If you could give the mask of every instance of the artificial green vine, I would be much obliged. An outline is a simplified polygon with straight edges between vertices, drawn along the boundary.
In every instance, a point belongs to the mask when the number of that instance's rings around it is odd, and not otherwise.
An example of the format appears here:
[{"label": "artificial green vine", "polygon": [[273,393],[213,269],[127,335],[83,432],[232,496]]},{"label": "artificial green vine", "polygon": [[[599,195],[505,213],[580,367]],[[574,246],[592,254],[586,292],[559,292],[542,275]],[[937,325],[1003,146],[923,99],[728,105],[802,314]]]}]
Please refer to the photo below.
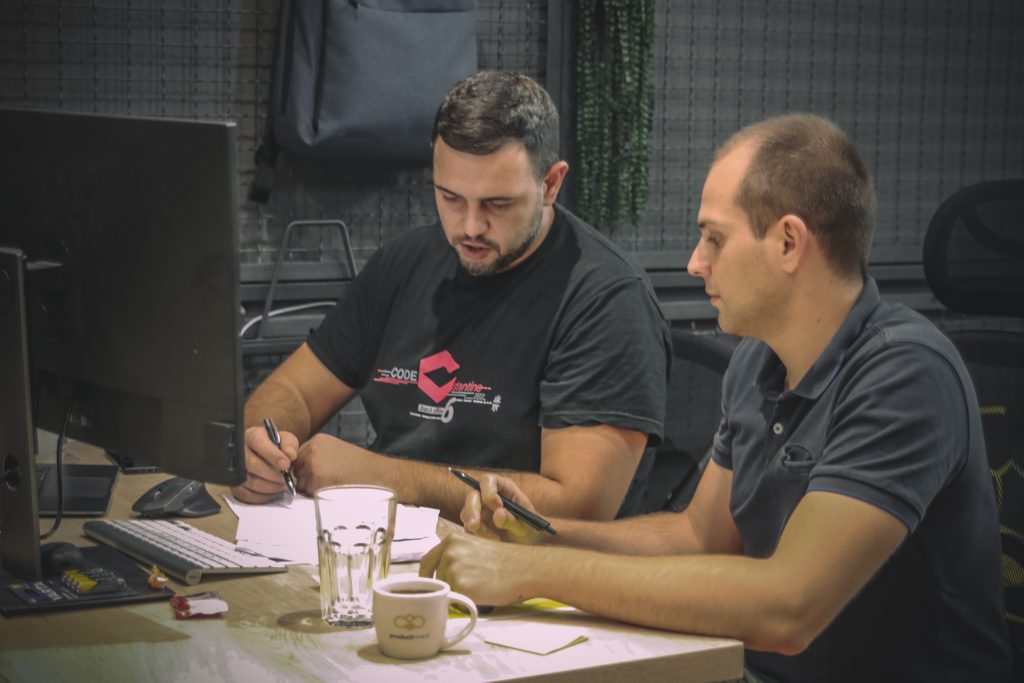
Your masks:
[{"label": "artificial green vine", "polygon": [[577,138],[581,170],[578,212],[596,225],[627,220],[636,225],[646,204],[649,192],[648,164],[651,150],[651,131],[654,102],[653,77],[653,0],[580,0],[577,4]]}]

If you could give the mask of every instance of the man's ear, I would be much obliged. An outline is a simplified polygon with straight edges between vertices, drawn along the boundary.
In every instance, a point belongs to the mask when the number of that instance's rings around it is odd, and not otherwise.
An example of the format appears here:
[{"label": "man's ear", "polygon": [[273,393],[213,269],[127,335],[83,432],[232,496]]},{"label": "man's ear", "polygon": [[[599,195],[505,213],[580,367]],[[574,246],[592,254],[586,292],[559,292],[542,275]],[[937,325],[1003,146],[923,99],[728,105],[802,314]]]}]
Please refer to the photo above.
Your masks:
[{"label": "man's ear", "polygon": [[567,161],[561,160],[556,162],[549,167],[542,180],[543,186],[543,195],[542,199],[545,206],[549,206],[553,204],[556,199],[569,167]]},{"label": "man's ear", "polygon": [[814,238],[804,220],[795,214],[786,214],[780,218],[772,228],[779,248],[780,263],[785,271],[790,274],[794,273],[806,258]]}]

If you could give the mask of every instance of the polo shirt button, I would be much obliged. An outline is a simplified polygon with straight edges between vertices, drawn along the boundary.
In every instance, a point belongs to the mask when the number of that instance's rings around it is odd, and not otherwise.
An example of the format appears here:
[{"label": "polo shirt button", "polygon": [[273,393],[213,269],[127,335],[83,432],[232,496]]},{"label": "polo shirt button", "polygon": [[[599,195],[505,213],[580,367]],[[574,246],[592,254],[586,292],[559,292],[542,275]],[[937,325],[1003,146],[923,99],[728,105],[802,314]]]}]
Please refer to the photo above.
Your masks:
[{"label": "polo shirt button", "polygon": [[777,422],[773,424],[772,429],[773,434],[778,435],[783,434],[784,428],[781,422]]}]

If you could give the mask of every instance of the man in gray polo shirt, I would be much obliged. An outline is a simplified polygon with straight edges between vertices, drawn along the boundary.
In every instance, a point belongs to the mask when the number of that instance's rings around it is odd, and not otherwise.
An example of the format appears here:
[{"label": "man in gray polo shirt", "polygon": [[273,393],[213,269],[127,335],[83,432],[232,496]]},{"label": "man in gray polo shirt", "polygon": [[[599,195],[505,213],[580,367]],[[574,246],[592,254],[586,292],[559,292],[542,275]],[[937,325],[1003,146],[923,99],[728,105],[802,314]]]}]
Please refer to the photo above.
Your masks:
[{"label": "man in gray polo shirt", "polygon": [[654,627],[740,638],[747,648],[748,679],[770,681],[1010,680],[1011,660],[1003,613],[998,524],[976,397],[966,369],[952,344],[928,321],[906,307],[884,303],[865,268],[876,215],[871,178],[853,143],[832,123],[815,116],[793,115],[768,120],[741,130],[718,150],[704,187],[698,220],[701,236],[687,269],[703,279],[723,331],[747,337],[738,347],[723,382],[723,416],[713,445],[713,455],[688,510],[607,523],[550,520],[559,533],[549,538],[516,520],[502,507],[498,491],[529,508],[530,502],[510,479],[488,476],[467,499],[461,519],[475,537],[451,535],[423,559],[421,573],[433,573],[483,604],[501,604],[540,594],[605,616]]}]

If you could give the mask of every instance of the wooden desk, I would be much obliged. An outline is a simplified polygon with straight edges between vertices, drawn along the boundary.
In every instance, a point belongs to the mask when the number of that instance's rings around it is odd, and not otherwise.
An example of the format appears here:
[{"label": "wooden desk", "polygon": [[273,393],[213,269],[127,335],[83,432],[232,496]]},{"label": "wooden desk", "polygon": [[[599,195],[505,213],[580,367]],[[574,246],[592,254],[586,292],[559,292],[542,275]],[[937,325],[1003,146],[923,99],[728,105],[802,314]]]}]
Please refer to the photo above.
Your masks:
[{"label": "wooden desk", "polygon": [[[593,681],[626,680],[692,682],[739,678],[742,674],[742,645],[734,640],[684,635],[635,627],[582,614],[544,614],[530,619],[585,626],[590,640],[549,655],[541,656],[489,645],[474,633],[454,648],[425,661],[401,662],[380,654],[372,629],[349,632],[335,630],[321,623],[314,566],[294,566],[286,573],[204,580],[198,587],[171,583],[177,593],[217,590],[231,608],[222,619],[176,621],[167,602],[144,603],[128,607],[108,607],[0,620],[0,677],[11,683],[49,681],[229,681],[256,683],[274,680],[391,682],[524,680]],[[169,475],[119,475],[109,517],[131,518],[130,504],[147,489]],[[237,520],[220,498],[226,487],[209,486],[224,508],[221,514],[189,522],[225,538],[233,538]],[[57,536],[80,545],[92,544],[81,532],[82,520],[65,519]],[[415,571],[413,565],[396,565],[392,571]]]}]

